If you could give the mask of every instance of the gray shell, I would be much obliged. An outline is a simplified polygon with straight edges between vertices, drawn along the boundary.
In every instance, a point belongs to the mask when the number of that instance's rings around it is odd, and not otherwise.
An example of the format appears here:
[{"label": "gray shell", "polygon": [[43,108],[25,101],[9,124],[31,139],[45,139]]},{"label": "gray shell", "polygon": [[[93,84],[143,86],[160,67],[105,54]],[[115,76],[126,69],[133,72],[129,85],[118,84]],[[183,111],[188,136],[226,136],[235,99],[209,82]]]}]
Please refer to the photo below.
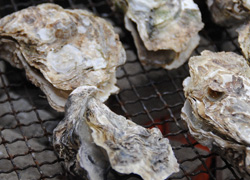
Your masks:
[{"label": "gray shell", "polygon": [[229,26],[236,25],[245,21],[248,19],[250,19],[250,1],[248,0],[207,0],[207,4],[212,15],[214,22],[220,25],[225,26]]},{"label": "gray shell", "polygon": [[165,179],[173,173],[179,171],[179,166],[169,143],[168,139],[164,138],[159,130],[155,128],[150,129],[146,129],[121,116],[114,113],[100,101],[94,97],[97,91],[96,87],[81,86],[74,90],[69,97],[67,104],[66,115],[64,119],[54,131],[54,146],[60,157],[64,158],[67,168],[71,170],[74,164],[79,164],[78,168],[74,168],[76,172],[84,172],[78,174],[85,174],[87,179],[96,180],[103,179],[103,175],[107,168],[109,163],[114,170],[121,173],[128,174],[132,173],[140,175],[144,180],[161,180]]},{"label": "gray shell", "polygon": [[125,51],[120,42],[117,34],[115,34],[113,27],[105,20],[96,16],[85,10],[67,10],[57,5],[48,3],[25,9],[7,16],[0,20],[0,57],[6,60],[16,67],[25,69],[27,76],[34,84],[42,89],[47,96],[49,102],[52,107],[59,111],[63,111],[66,100],[71,91],[77,87],[83,85],[93,85],[101,89],[97,96],[103,101],[107,99],[111,93],[115,93],[118,89],[115,85],[116,81],[115,72],[117,67],[125,62]]},{"label": "gray shell", "polygon": [[169,69],[177,68],[185,62],[198,44],[200,39],[198,32],[203,28],[203,24],[201,20],[201,14],[197,5],[191,0],[149,0],[145,1],[141,0],[112,0],[115,7],[125,12],[125,25],[128,30],[131,31],[137,50],[139,58],[144,63],[156,65]]},{"label": "gray shell", "polygon": [[250,152],[249,154],[250,145],[250,69],[245,59],[241,56],[231,52],[225,52],[215,53],[208,51],[203,51],[200,56],[191,57],[189,61],[190,73],[190,77],[186,78],[183,83],[185,96],[187,99],[183,108],[181,116],[187,123],[191,134],[194,136],[197,141],[224,156],[242,172],[245,173],[250,173]]}]

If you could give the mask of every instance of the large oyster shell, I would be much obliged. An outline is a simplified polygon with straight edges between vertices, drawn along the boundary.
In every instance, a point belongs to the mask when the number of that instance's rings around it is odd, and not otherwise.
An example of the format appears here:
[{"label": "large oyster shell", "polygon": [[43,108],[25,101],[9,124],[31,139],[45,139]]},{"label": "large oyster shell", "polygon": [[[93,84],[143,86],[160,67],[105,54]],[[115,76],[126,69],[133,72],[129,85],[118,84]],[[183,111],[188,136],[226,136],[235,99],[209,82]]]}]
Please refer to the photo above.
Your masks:
[{"label": "large oyster shell", "polygon": [[133,37],[137,48],[139,59],[144,63],[157,65],[169,69],[177,68],[183,64],[191,54],[194,49],[198,44],[200,39],[198,33],[203,28],[203,24],[201,20],[201,14],[197,5],[191,0],[150,0],[146,1],[140,0],[112,0],[113,6],[117,9],[122,9],[125,14],[125,25],[128,30],[131,31]]},{"label": "large oyster shell", "polygon": [[88,179],[95,180],[104,179],[104,175],[109,164],[118,172],[128,174],[132,173],[139,174],[144,180],[163,180],[173,173],[179,171],[179,166],[169,143],[168,139],[164,138],[159,130],[155,128],[150,129],[146,129],[121,116],[114,113],[99,100],[94,97],[98,89],[94,86],[82,86],[74,90],[69,97],[66,108],[66,114],[64,120],[60,122],[58,126],[54,131],[54,145],[60,157],[64,158],[67,166],[69,170],[73,170],[79,174],[84,175]]},{"label": "large oyster shell", "polygon": [[115,92],[119,89],[115,85],[116,81],[115,72],[117,67],[125,62],[125,51],[120,43],[118,35],[114,33],[113,27],[105,20],[96,16],[85,10],[67,10],[57,5],[48,3],[25,9],[7,16],[0,20],[0,57],[6,60],[16,67],[25,69],[28,77],[33,83],[41,88],[47,96],[50,104],[54,108],[59,111],[63,111],[66,100],[70,92],[77,87],[83,85],[93,85],[102,90],[98,92],[97,96],[104,102],[110,94]]},{"label": "large oyster shell", "polygon": [[191,57],[189,61],[190,73],[190,77],[186,78],[183,83],[185,95],[187,99],[183,108],[181,116],[187,123],[191,134],[202,144],[218,152],[225,157],[243,173],[250,173],[250,91],[250,69],[246,61],[243,57],[232,52],[223,52],[215,53],[208,51],[203,51],[200,56]]},{"label": "large oyster shell", "polygon": [[237,30],[239,34],[238,39],[238,41],[240,45],[242,52],[246,59],[249,60],[250,58],[250,20],[248,23],[243,25],[239,28]]},{"label": "large oyster shell", "polygon": [[215,23],[216,23],[223,26],[230,26],[238,24],[243,22],[248,19],[250,19],[250,1],[248,0],[207,0],[207,4],[210,11],[212,15],[212,17]]}]

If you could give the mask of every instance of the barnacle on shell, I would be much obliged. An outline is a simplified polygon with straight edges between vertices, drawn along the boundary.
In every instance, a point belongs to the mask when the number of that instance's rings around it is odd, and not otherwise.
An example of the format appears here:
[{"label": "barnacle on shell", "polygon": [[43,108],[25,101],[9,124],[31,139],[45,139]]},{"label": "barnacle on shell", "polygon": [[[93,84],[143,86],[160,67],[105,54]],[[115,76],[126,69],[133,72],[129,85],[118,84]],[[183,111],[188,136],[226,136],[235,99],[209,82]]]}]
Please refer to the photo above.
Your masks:
[{"label": "barnacle on shell", "polygon": [[246,61],[243,57],[232,52],[222,52],[216,53],[208,51],[203,51],[200,56],[191,57],[189,61],[190,73],[190,77],[186,78],[183,83],[185,96],[187,99],[183,108],[181,116],[187,123],[191,134],[195,137],[197,141],[222,155],[222,156],[227,158],[238,170],[244,174],[250,174],[250,107],[250,69]]},{"label": "barnacle on shell", "polygon": [[51,106],[59,111],[64,111],[64,106],[67,98],[71,91],[77,87],[83,85],[93,85],[103,90],[96,95],[103,101],[107,100],[110,94],[115,92],[119,89],[115,86],[116,80],[115,72],[117,67],[125,62],[125,51],[121,44],[118,36],[114,31],[112,26],[105,20],[85,10],[68,10],[54,4],[48,3],[30,7],[4,17],[0,21],[0,57],[4,59],[17,68],[24,68],[28,77],[34,84],[42,89],[46,95]]},{"label": "barnacle on shell", "polygon": [[54,146],[60,157],[64,158],[66,166],[68,169],[73,171],[88,179],[93,180],[104,179],[104,175],[109,165],[118,172],[126,174],[134,173],[139,175],[146,180],[161,180],[165,179],[173,173],[179,171],[179,166],[173,152],[168,140],[162,136],[160,130],[156,128],[146,129],[125,118],[114,113],[105,105],[99,100],[95,98],[95,93],[99,91],[93,86],[82,86],[74,90],[69,97],[66,107],[66,112],[64,120],[60,122],[54,131]]},{"label": "barnacle on shell", "polygon": [[185,62],[198,44],[200,39],[198,32],[203,28],[203,24],[201,20],[201,14],[197,5],[191,0],[150,0],[146,1],[140,0],[111,0],[114,9],[120,10],[124,12],[124,19],[126,28],[132,33],[137,50],[139,58],[142,62],[159,66],[169,69],[177,68]]}]

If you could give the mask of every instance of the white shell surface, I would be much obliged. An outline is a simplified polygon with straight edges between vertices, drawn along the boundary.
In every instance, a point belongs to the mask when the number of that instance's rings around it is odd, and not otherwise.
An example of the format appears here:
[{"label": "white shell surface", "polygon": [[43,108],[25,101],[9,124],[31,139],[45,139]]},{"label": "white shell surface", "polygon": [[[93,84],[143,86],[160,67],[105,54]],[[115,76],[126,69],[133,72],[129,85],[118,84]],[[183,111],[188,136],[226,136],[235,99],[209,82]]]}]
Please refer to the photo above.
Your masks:
[{"label": "white shell surface", "polygon": [[[48,3],[28,8],[12,14],[5,17],[0,20],[0,47],[8,45],[12,47],[12,53],[5,49],[0,50],[0,56],[7,60],[13,65],[22,69],[20,59],[24,59],[30,67],[38,70],[42,75],[53,87],[62,91],[67,91],[68,94],[77,87],[83,85],[93,85],[104,91],[98,95],[103,102],[109,97],[110,93],[115,93],[118,89],[115,85],[116,81],[115,76],[116,67],[124,63],[126,59],[125,53],[118,36],[114,31],[113,27],[105,20],[96,16],[85,10],[67,10],[57,5]],[[63,107],[59,107],[53,106],[56,110],[63,111]],[[30,79],[32,82],[35,81],[31,75]],[[56,104],[56,101],[49,104]],[[20,56],[15,55],[20,53]]]}]

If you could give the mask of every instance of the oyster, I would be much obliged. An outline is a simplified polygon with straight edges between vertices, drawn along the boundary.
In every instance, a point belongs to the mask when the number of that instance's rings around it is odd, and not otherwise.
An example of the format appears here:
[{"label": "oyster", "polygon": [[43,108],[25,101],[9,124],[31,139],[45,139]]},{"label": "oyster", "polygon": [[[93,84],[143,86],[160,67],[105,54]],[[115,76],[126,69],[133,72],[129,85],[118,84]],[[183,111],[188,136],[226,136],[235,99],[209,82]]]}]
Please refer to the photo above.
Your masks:
[{"label": "oyster", "polygon": [[190,77],[186,78],[183,83],[185,95],[187,99],[182,110],[181,117],[187,122],[190,132],[195,138],[199,142],[203,145],[208,146],[212,151],[216,151],[226,158],[240,171],[245,174],[250,173],[250,90],[250,69],[246,61],[243,57],[232,52],[222,52],[216,53],[208,51],[203,51],[200,56],[191,57],[189,61],[190,73]]},{"label": "oyster", "polygon": [[238,41],[240,45],[242,52],[246,59],[249,60],[250,58],[250,20],[248,23],[243,25],[239,28],[237,30],[239,34],[238,39]]},{"label": "oyster", "polygon": [[165,67],[163,68],[170,69],[177,68],[184,63],[198,44],[200,39],[198,32],[203,28],[203,24],[201,20],[201,14],[197,5],[191,0],[150,0],[146,1],[138,0],[112,0],[114,9],[122,10],[125,14],[124,19],[126,28],[131,32],[134,39],[138,54],[140,60],[145,63]]},{"label": "oyster", "polygon": [[212,15],[214,22],[223,26],[230,26],[241,23],[250,18],[250,1],[248,0],[207,0],[207,4],[210,11]]},{"label": "oyster", "polygon": [[116,80],[115,72],[117,67],[125,62],[125,51],[120,42],[118,35],[114,33],[113,27],[105,20],[96,16],[85,10],[67,10],[57,5],[53,4],[47,3],[25,9],[7,16],[0,20],[0,57],[4,59],[17,68],[24,68],[28,77],[35,85],[40,87],[47,96],[49,102],[52,107],[59,111],[63,111],[66,100],[70,92],[78,86],[87,85],[92,85],[97,87],[102,90],[97,93],[98,98],[103,101],[107,99],[111,93],[115,92],[119,89],[115,86]]},{"label": "oyster", "polygon": [[129,174],[132,173],[139,174],[144,180],[158,180],[167,178],[171,174],[179,170],[179,166],[169,143],[168,139],[164,138],[159,130],[155,128],[150,129],[146,129],[121,116],[114,113],[99,100],[94,97],[98,91],[95,86],[82,86],[74,90],[69,97],[66,107],[66,114],[64,120],[60,122],[54,131],[53,137],[54,141],[54,146],[60,157],[64,158],[67,168],[70,170],[74,169],[78,174],[85,175],[86,178],[95,180],[104,179],[104,175],[110,164],[113,169],[121,173]]}]

